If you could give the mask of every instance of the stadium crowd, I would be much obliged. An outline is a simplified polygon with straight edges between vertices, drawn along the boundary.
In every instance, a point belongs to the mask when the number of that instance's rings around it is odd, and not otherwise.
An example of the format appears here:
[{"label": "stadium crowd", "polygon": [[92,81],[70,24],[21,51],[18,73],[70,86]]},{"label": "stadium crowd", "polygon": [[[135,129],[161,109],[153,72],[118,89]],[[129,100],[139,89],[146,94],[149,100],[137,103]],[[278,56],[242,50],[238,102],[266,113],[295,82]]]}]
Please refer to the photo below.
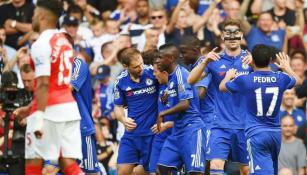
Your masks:
[{"label": "stadium crowd", "polygon": [[[291,68],[303,81],[302,85],[286,90],[283,95],[280,110],[277,115],[281,118],[282,141],[278,162],[279,175],[307,175],[307,127],[306,114],[307,84],[306,74],[307,68],[306,58],[307,42],[307,1],[301,0],[63,0],[63,10],[56,25],[60,31],[68,34],[67,38],[73,43],[74,56],[86,62],[90,76],[90,85],[93,98],[91,114],[93,118],[95,130],[95,142],[97,158],[101,174],[107,175],[124,174],[126,169],[117,169],[117,162],[141,164],[145,162],[130,162],[122,158],[118,160],[119,146],[125,132],[133,130],[136,126],[132,126],[134,121],[128,122],[118,116],[122,114],[136,114],[143,109],[129,109],[131,101],[138,101],[128,95],[124,97],[119,89],[128,91],[135,87],[134,83],[121,81],[127,71],[138,71],[136,67],[144,61],[144,72],[147,73],[147,66],[156,66],[158,57],[163,61],[163,56],[170,58],[169,53],[172,49],[164,44],[172,44],[178,48],[180,53],[172,61],[177,62],[191,72],[201,58],[206,58],[208,54],[221,53],[225,50],[225,38],[221,37],[225,29],[224,25],[227,20],[240,21],[239,30],[244,35],[238,39],[245,55],[249,55],[255,45],[264,44],[271,47],[272,54],[282,51],[289,55]],[[0,71],[1,75],[6,71],[13,71],[18,77],[18,87],[32,93],[35,88],[34,80],[37,75],[31,66],[30,61],[33,56],[32,44],[39,39],[40,33],[34,30],[32,24],[34,17],[37,0],[0,0]],[[9,147],[15,155],[20,155],[19,164],[10,166],[9,174],[16,175],[24,174],[24,145],[27,139],[27,135],[23,137],[16,134],[14,125],[18,125],[25,130],[27,119],[17,119],[12,115],[10,122]],[[44,161],[43,174],[50,175],[65,172],[54,161]],[[225,174],[239,174],[244,171],[235,160],[230,159],[225,164]],[[200,87],[197,96],[202,100],[207,100],[206,94],[210,93],[213,78]],[[4,141],[4,120],[5,112],[1,110],[0,129],[0,135],[1,155],[3,155]],[[159,133],[161,129],[166,131],[170,124],[164,121],[161,128],[157,125],[149,127],[151,133]],[[148,106],[152,103],[157,103],[153,97],[146,97],[143,106]],[[157,115],[151,118],[155,123],[158,116],[157,111],[146,109],[149,115]],[[133,169],[133,174],[137,175],[142,174],[142,168],[138,166]],[[137,52],[141,53],[142,60],[129,60],[129,56],[134,58]],[[139,150],[148,149],[149,155],[151,149],[141,144]],[[274,64],[270,64],[272,70],[276,71],[280,68]],[[213,117],[208,117],[203,124],[210,123]],[[194,144],[192,137],[190,141],[186,140],[186,144]],[[144,83],[151,85],[156,83],[149,80]],[[207,77],[214,76],[212,69]],[[149,168],[143,167],[146,171],[155,172]],[[175,173],[179,174],[182,169],[178,169]],[[163,93],[159,100],[163,102]],[[208,138],[208,132],[202,131]],[[137,65],[133,70],[130,65]],[[233,158],[239,153],[232,153]],[[187,80],[189,75],[183,75]],[[122,150],[127,153],[132,150]],[[230,29],[230,33],[236,32]],[[209,111],[200,111],[205,113]]]}]

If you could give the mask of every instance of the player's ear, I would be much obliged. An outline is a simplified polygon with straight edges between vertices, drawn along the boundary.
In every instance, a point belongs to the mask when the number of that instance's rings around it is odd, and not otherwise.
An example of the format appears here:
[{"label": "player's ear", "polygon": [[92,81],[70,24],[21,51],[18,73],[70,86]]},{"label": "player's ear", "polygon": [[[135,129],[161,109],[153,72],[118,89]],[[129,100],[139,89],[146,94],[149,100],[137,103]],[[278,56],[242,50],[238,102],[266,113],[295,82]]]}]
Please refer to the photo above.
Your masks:
[{"label": "player's ear", "polygon": [[123,63],[123,67],[126,69],[128,69],[128,65],[124,64]]}]

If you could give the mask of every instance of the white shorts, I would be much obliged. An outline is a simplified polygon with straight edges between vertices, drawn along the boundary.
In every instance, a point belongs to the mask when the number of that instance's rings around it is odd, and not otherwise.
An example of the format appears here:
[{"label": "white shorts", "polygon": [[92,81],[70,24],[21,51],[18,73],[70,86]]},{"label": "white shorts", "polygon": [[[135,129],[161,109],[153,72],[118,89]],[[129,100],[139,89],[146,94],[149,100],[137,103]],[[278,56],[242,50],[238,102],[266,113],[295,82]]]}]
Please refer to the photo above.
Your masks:
[{"label": "white shorts", "polygon": [[25,159],[43,158],[45,160],[58,160],[60,157],[78,159],[82,159],[81,135],[80,130],[80,120],[69,121],[63,122],[55,122],[48,120],[44,119],[43,135],[41,139],[37,139],[34,134],[31,119],[34,117],[29,117],[28,119],[26,132],[25,153]]}]

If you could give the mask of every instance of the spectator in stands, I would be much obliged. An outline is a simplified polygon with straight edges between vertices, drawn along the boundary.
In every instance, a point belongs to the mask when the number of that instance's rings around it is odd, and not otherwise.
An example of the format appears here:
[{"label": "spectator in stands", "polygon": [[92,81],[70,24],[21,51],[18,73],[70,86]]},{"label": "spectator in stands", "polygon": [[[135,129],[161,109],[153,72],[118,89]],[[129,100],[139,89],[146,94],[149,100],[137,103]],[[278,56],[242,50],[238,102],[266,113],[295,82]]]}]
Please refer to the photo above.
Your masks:
[{"label": "spectator in stands", "polygon": [[291,66],[296,74],[299,76],[300,76],[301,79],[305,80],[306,78],[305,72],[306,70],[306,55],[305,51],[301,50],[297,50],[293,52],[292,51],[291,58],[291,62],[290,60]]},{"label": "spectator in stands", "polygon": [[93,37],[93,33],[92,32],[89,28],[89,26],[88,22],[93,22],[93,20],[84,22],[84,18],[87,18],[84,16],[84,12],[83,12],[81,7],[77,5],[73,4],[69,6],[66,13],[66,16],[71,16],[75,18],[79,21],[79,25],[78,29],[77,34],[83,37],[83,39],[88,40],[92,38]]},{"label": "spectator in stands", "polygon": [[165,10],[166,9],[160,8],[152,8],[150,12],[150,23],[153,24],[153,27],[158,30],[159,30],[159,38],[158,47],[159,47],[164,44],[165,44],[165,36],[164,34],[167,23],[167,14]]},{"label": "spectator in stands", "polygon": [[150,29],[146,29],[140,37],[142,39],[136,39],[137,47],[138,50],[145,52],[152,49],[157,49],[158,47],[159,40],[159,36],[160,34],[158,29],[154,28],[148,28]]},{"label": "spectator in stands", "polygon": [[[294,10],[289,9],[286,5],[286,0],[274,0],[273,3],[273,8],[270,10],[268,11],[272,14],[274,22],[280,23],[284,23],[289,26],[293,26],[295,25],[296,15]],[[281,24],[283,25],[285,24]]]},{"label": "spectator in stands", "polygon": [[296,138],[295,133],[296,128],[294,119],[290,116],[285,116],[285,117],[281,119],[282,137],[282,141],[281,148],[279,156],[278,165],[279,169],[285,168],[289,168],[293,171],[293,175],[304,175],[304,168],[306,165],[306,150],[304,146],[304,145],[300,139]]},{"label": "spectator in stands", "polygon": [[96,90],[96,96],[98,97],[100,104],[100,106],[101,116],[109,119],[113,119],[114,117],[113,111],[114,107],[113,100],[113,86],[110,82],[110,72],[111,70],[109,66],[105,65],[102,65],[97,68],[97,72],[96,77],[95,77],[99,84]]},{"label": "spectator in stands", "polygon": [[289,89],[291,90],[286,90],[283,95],[283,98],[281,108],[279,114],[279,115],[281,118],[288,115],[293,117],[293,118],[295,121],[296,126],[300,127],[302,125],[306,122],[305,112],[301,109],[295,107],[295,101],[296,97],[295,94],[295,90],[293,89]]},{"label": "spectator in stands", "polygon": [[6,35],[7,35],[6,44],[16,49],[20,47],[17,43],[19,38],[20,37],[26,33],[32,30],[32,25],[31,25],[33,13],[34,11],[34,5],[30,3],[27,3],[26,0],[12,0],[12,2],[11,3],[0,6],[1,15],[0,16],[0,25],[5,27]]},{"label": "spectator in stands", "polygon": [[[11,60],[14,56],[16,54],[16,50],[12,47],[6,44],[5,45],[6,39],[6,33],[5,28],[1,27],[0,28],[0,45],[2,56],[3,59],[4,57],[8,59],[9,60]],[[4,54],[6,55],[3,55]]]},{"label": "spectator in stands", "polygon": [[187,12],[181,9],[189,3],[189,1],[185,0],[179,0],[178,4],[174,10],[169,23],[166,28],[165,35],[167,44],[168,43],[172,43],[178,46],[179,42],[180,44],[180,39],[184,36],[195,35],[200,29],[208,20],[209,17],[213,10],[220,1],[221,0],[214,0],[209,7],[202,17],[197,21],[196,21],[191,25],[188,24],[187,19]]},{"label": "spectator in stands", "polygon": [[[85,22],[91,23],[93,21],[94,17],[94,15],[99,16],[100,16],[100,12],[94,7],[87,3],[87,0],[74,0],[74,3],[81,8],[82,12],[82,14],[83,14],[81,19],[83,20],[81,21],[87,21]],[[69,12],[69,7],[68,10]]]},{"label": "spectator in stands", "polygon": [[307,150],[307,122],[306,122],[301,126],[299,127],[297,132],[296,135],[297,137],[303,140],[306,150]]},{"label": "spectator in stands", "polygon": [[18,50],[13,58],[5,65],[4,70],[4,71],[8,71],[12,70],[17,74],[18,80],[18,86],[19,88],[23,88],[24,86],[22,82],[21,76],[20,73],[20,69],[24,64],[28,64],[30,60],[30,56],[29,49],[25,48],[27,47],[23,47]]},{"label": "spectator in stands", "polygon": [[273,46],[279,49],[282,49],[283,47],[285,36],[285,29],[283,28],[278,28],[277,30],[273,30],[273,27],[272,27],[274,23],[272,15],[268,12],[264,12],[260,14],[257,22],[257,26],[252,26],[246,21],[242,21],[243,27],[245,31],[244,32],[247,42],[248,49],[250,50],[257,44],[265,43],[270,46]]},{"label": "spectator in stands", "polygon": [[[291,58],[290,62],[291,66],[296,74],[303,80],[306,80],[306,59],[305,52],[302,50],[296,50],[291,54]],[[305,109],[305,104],[306,98],[301,98],[303,97],[299,95],[301,91],[304,91],[304,82],[303,85],[300,86],[296,88],[297,94],[298,92],[299,99],[296,99],[295,106],[299,107],[303,109]]]},{"label": "spectator in stands", "polygon": [[109,19],[106,21],[106,25],[105,32],[109,34],[114,35],[118,34],[120,32],[120,28],[118,27],[120,27],[120,23],[118,21],[111,19]]},{"label": "spectator in stands", "polygon": [[136,4],[137,19],[136,19],[135,23],[144,26],[148,24],[149,24],[149,4],[148,0],[138,0]]}]

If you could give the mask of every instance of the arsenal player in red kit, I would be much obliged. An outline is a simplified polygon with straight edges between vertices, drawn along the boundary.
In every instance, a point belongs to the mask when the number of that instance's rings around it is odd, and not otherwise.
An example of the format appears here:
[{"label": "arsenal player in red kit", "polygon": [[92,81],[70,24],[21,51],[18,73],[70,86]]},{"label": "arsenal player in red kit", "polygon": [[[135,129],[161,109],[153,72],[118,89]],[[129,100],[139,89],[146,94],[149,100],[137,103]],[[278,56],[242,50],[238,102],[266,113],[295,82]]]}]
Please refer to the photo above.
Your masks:
[{"label": "arsenal player in red kit", "polygon": [[36,86],[34,92],[34,99],[32,103],[32,108],[30,116],[27,119],[28,122],[26,134],[27,139],[26,144],[26,175],[41,175],[43,159],[48,160],[59,160],[60,166],[63,171],[66,175],[80,175],[84,174],[80,169],[75,159],[82,159],[80,127],[80,116],[77,105],[72,95],[70,88],[70,81],[73,58],[73,48],[65,36],[56,29],[58,19],[63,10],[61,1],[57,0],[38,0],[32,21],[32,28],[41,34],[35,43],[33,43],[31,50],[32,64],[35,71],[35,80]]}]

